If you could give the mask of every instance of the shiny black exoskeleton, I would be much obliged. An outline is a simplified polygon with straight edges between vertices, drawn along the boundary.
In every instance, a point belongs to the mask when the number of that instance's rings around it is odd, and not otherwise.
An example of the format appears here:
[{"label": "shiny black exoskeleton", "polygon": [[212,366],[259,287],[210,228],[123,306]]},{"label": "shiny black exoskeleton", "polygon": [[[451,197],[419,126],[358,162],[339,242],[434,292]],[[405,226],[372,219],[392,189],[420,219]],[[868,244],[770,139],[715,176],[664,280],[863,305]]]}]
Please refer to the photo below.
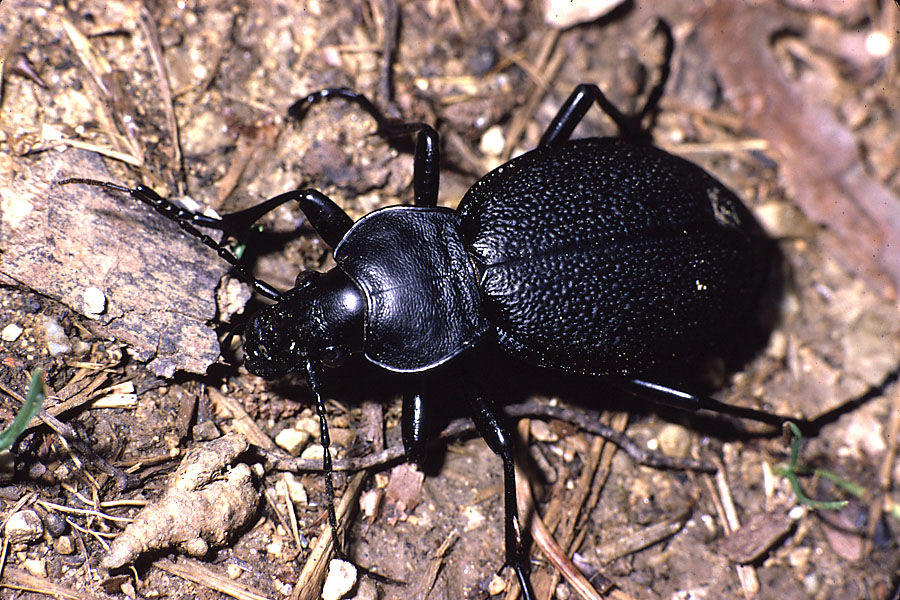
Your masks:
[{"label": "shiny black exoskeleton", "polygon": [[[309,94],[290,108],[290,115],[299,122],[313,104],[335,96],[358,104],[378,121],[378,133],[389,138],[417,133],[414,174],[415,206],[393,206],[373,212],[355,223],[332,201],[316,190],[292,191],[220,220],[180,210],[145,186],[134,189],[82,179],[70,180],[130,192],[218,251],[261,294],[277,301],[254,316],[245,332],[246,367],[267,378],[302,369],[316,395],[325,451],[326,487],[331,495],[329,440],[318,380],[321,366],[339,366],[347,355],[359,353],[386,370],[411,374],[403,406],[403,439],[408,455],[416,461],[424,456],[428,384],[442,364],[456,361],[464,371],[477,368],[466,358],[477,344],[495,342],[508,353],[542,366],[580,373],[612,376],[665,402],[693,409],[708,408],[768,422],[780,422],[781,418],[687,394],[638,378],[656,366],[678,364],[710,346],[746,314],[759,290],[766,266],[765,237],[745,206],[727,188],[696,165],[648,145],[619,138],[568,139],[590,106],[597,102],[626,133],[637,131],[634,122],[617,111],[594,85],[578,85],[543,136],[537,149],[503,164],[474,184],[455,210],[437,206],[439,163],[438,135],[429,125],[389,120],[363,96],[341,87]],[[226,247],[197,230],[196,225],[239,233],[272,208],[295,199],[313,227],[333,250],[337,267],[326,273],[302,273],[294,289],[283,293],[252,277]],[[479,431],[504,464],[507,563],[514,568],[526,598],[533,598],[517,509],[511,440],[501,414],[477,386],[478,373],[471,373],[461,388]],[[328,520],[336,525],[331,505]]]},{"label": "shiny black exoskeleton", "polygon": [[349,353],[362,352],[371,362],[394,372],[424,372],[448,361],[489,334],[497,337],[504,350],[538,364],[581,373],[633,375],[659,363],[680,362],[711,342],[743,315],[759,286],[764,260],[761,233],[748,211],[731,192],[697,166],[650,146],[633,145],[616,138],[594,138],[543,146],[501,166],[477,182],[463,198],[457,210],[431,206],[393,206],[366,215],[347,230],[333,250],[337,268],[326,274],[308,274],[274,306],[260,312],[250,324],[245,343],[248,370],[270,377],[301,366],[307,358],[333,363]]}]

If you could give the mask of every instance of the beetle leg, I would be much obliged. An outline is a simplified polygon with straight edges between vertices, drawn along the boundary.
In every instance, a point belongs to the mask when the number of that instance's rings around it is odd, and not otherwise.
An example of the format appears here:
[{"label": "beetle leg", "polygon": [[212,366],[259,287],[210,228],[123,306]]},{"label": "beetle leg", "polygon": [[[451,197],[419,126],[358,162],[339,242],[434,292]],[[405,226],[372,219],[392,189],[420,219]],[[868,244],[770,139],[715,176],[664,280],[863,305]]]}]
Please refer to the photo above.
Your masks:
[{"label": "beetle leg", "polygon": [[430,125],[420,122],[405,122],[387,117],[363,94],[347,88],[327,88],[307,95],[294,103],[288,110],[289,116],[298,122],[303,119],[311,106],[325,100],[336,97],[356,103],[377,122],[377,134],[389,140],[418,133],[414,158],[414,186],[415,206],[436,207],[438,194],[440,158],[439,145],[439,135]]},{"label": "beetle leg", "polygon": [[644,106],[634,117],[637,123],[643,123],[649,115],[649,121],[644,127],[644,136],[643,141],[650,143],[648,130],[652,129],[659,106],[659,102],[663,95],[665,86],[671,71],[671,61],[674,50],[674,39],[670,27],[666,21],[659,17],[656,29],[664,38],[663,60],[660,69],[659,79],[649,93]]},{"label": "beetle leg", "polygon": [[630,139],[640,139],[643,135],[639,122],[621,112],[611,103],[597,86],[593,84],[579,84],[561,107],[542,136],[538,146],[545,147],[559,145],[566,142],[591,106],[596,102],[600,107],[616,124],[622,137]]},{"label": "beetle leg", "polygon": [[425,431],[426,415],[423,384],[421,378],[416,390],[409,390],[404,395],[401,422],[403,443],[407,459],[414,464],[420,465],[424,462],[426,455],[427,432]]},{"label": "beetle leg", "polygon": [[539,142],[539,147],[559,145],[567,141],[578,124],[595,101],[615,123],[621,137],[637,143],[649,144],[651,140],[648,130],[643,127],[642,123],[647,116],[655,113],[670,72],[669,65],[674,47],[674,41],[669,26],[663,21],[659,19],[657,28],[665,39],[664,55],[658,83],[651,89],[643,109],[633,115],[625,115],[614,106],[595,84],[579,84],[559,110]]},{"label": "beetle leg", "polygon": [[432,127],[419,123],[415,123],[422,126],[418,133],[414,161],[414,202],[416,206],[433,207],[437,205],[439,182],[440,158],[439,135]]},{"label": "beetle leg", "polygon": [[309,190],[292,192],[302,211],[306,216],[309,222],[327,245],[332,248],[336,247],[353,224],[352,219],[333,201],[318,190]]},{"label": "beetle leg", "polygon": [[[273,300],[280,299],[280,293],[271,285],[254,277],[226,245],[195,228],[199,226],[222,230],[228,235],[233,236],[248,228],[252,221],[246,221],[252,215],[258,213],[258,218],[285,200],[263,210],[261,207],[266,206],[277,198],[265,202],[258,206],[228,215],[221,219],[198,214],[179,207],[150,188],[142,185],[130,188],[109,182],[82,178],[69,178],[59,182],[60,185],[83,184],[129,193],[132,197],[151,207],[160,214],[176,223],[187,233],[215,251],[224,260],[233,267],[240,278],[252,286],[254,292]],[[235,225],[243,223],[241,228],[235,230]]]},{"label": "beetle leg", "polygon": [[504,471],[505,533],[506,563],[515,570],[525,600],[533,600],[535,596],[528,577],[528,559],[523,542],[522,525],[518,514],[515,473],[512,448],[512,440],[502,419],[502,415],[489,399],[477,393],[469,393],[469,399],[472,416],[477,429],[488,445],[502,459]]},{"label": "beetle leg", "polygon": [[634,379],[624,382],[623,387],[628,387],[630,392],[640,395],[650,394],[652,400],[658,403],[684,410],[694,411],[705,410],[731,415],[764,423],[779,426],[790,420],[802,426],[811,424],[806,419],[790,417],[744,407],[727,404],[706,396],[697,395],[682,391],[666,386],[638,379]]},{"label": "beetle leg", "polygon": [[295,200],[319,236],[332,248],[336,246],[353,224],[353,220],[333,201],[318,190],[307,189],[305,190],[295,190],[280,194],[257,205],[240,211],[223,215],[220,220],[206,218],[220,225],[200,223],[205,226],[222,229],[229,233],[245,229],[264,215],[277,207],[290,201]]}]

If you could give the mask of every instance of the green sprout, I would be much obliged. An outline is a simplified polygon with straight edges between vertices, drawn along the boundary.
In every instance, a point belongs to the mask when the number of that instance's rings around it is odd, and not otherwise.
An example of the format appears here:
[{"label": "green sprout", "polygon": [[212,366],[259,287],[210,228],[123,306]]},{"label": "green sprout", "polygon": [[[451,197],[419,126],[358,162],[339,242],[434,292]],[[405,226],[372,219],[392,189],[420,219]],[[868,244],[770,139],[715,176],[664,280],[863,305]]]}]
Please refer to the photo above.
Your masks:
[{"label": "green sprout", "polygon": [[819,510],[838,510],[847,505],[849,501],[820,501],[809,498],[804,492],[797,477],[811,475],[825,478],[833,482],[855,497],[861,497],[865,490],[859,485],[843,479],[834,473],[823,469],[810,469],[799,466],[799,455],[802,442],[802,434],[796,424],[789,422],[787,424],[793,436],[791,447],[790,462],[786,465],[776,465],[775,472],[787,479],[800,504]]},{"label": "green sprout", "polygon": [[[244,241],[236,241],[231,247],[230,249],[233,255],[240,261],[248,246]],[[255,235],[260,235],[264,230],[263,225],[254,224],[248,229]]]},{"label": "green sprout", "polygon": [[11,425],[0,434],[0,451],[5,450],[12,446],[16,440],[27,428],[31,420],[40,410],[46,395],[42,371],[38,368],[33,371],[27,396]]},{"label": "green sprout", "polygon": [[[798,477],[811,475],[824,478],[834,483],[855,498],[860,499],[865,496],[866,490],[863,486],[847,480],[830,471],[822,469],[810,469],[798,466],[800,449],[802,442],[802,435],[795,423],[787,422],[794,439],[791,444],[791,455],[789,464],[776,465],[775,472],[787,479],[800,504],[808,506],[814,509],[827,510],[837,510],[847,505],[848,501],[819,501],[809,498],[803,491],[800,485]],[[886,512],[896,519],[900,521],[900,504],[887,501]]]}]

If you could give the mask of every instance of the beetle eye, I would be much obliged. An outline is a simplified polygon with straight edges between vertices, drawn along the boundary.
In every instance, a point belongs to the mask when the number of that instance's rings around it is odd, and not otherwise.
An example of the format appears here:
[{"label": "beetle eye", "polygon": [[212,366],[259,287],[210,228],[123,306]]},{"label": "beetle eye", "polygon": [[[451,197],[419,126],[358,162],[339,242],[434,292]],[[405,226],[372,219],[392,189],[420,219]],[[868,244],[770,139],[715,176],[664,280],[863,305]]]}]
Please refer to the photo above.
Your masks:
[{"label": "beetle eye", "polygon": [[304,286],[308,281],[320,273],[314,270],[301,270],[298,274],[295,280],[295,288],[299,288]]},{"label": "beetle eye", "polygon": [[337,367],[343,364],[346,358],[346,352],[338,346],[331,346],[324,349],[321,355],[321,359],[324,364],[330,367]]}]

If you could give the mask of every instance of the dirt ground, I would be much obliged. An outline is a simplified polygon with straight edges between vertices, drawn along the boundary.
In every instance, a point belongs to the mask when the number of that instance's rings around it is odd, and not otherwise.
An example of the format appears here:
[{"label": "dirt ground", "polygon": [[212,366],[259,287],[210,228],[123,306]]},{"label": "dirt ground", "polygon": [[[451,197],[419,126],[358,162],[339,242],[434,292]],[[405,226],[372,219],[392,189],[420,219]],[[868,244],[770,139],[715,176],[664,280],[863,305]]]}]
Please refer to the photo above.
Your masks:
[{"label": "dirt ground", "polygon": [[[43,368],[50,391],[45,407],[59,422],[36,422],[1,462],[0,516],[33,510],[32,536],[4,528],[0,598],[318,597],[322,582],[303,567],[326,564],[315,548],[327,525],[314,399],[301,377],[269,381],[247,374],[233,333],[259,305],[214,253],[126,195],[83,185],[57,186],[67,176],[149,186],[186,206],[228,213],[291,189],[315,186],[357,218],[381,206],[411,202],[412,154],[373,135],[374,121],[342,100],[315,107],[299,125],[285,119],[290,103],[313,90],[340,85],[364,92],[389,114],[435,125],[442,137],[441,205],[453,206],[480,175],[534,145],[564,99],[578,82],[596,82],[623,112],[639,110],[667,60],[661,19],[674,38],[670,74],[653,131],[655,144],[702,165],[746,200],[782,253],[756,319],[685,379],[725,401],[816,421],[798,456],[800,465],[828,472],[799,478],[810,497],[849,500],[836,511],[805,508],[777,467],[788,460],[788,440],[761,426],[659,409],[591,379],[566,377],[516,365],[488,365],[512,403],[571,408],[571,418],[534,418],[527,429],[528,478],[540,513],[567,554],[591,581],[612,580],[611,598],[895,599],[900,576],[897,439],[900,428],[900,325],[895,298],[900,285],[899,9],[893,2],[624,2],[605,15],[559,22],[578,1],[551,6],[518,0],[372,2],[127,2],[3,0],[0,11],[0,419],[11,422],[34,368]],[[433,446],[423,477],[397,460],[336,476],[337,496],[348,504],[346,545],[354,563],[406,585],[361,576],[347,598],[515,598],[517,587],[503,565],[502,468],[483,441],[471,435]],[[343,461],[399,447],[399,380],[356,361],[328,374],[325,385],[334,453]],[[328,249],[288,204],[267,215],[244,255],[259,277],[285,291],[301,270],[329,268]],[[644,466],[579,426],[579,420],[608,422],[644,449],[718,464],[717,474]],[[533,543],[532,580],[540,598],[580,597]],[[176,469],[187,453],[231,431],[249,439],[214,452],[213,466]],[[140,525],[129,547],[108,545],[140,508],[162,499],[160,522]],[[590,111],[575,136],[614,135],[614,128],[598,109]],[[111,568],[110,557],[140,555],[133,568]],[[278,448],[287,446],[309,461],[291,463]],[[445,420],[462,415],[450,401]]]}]

